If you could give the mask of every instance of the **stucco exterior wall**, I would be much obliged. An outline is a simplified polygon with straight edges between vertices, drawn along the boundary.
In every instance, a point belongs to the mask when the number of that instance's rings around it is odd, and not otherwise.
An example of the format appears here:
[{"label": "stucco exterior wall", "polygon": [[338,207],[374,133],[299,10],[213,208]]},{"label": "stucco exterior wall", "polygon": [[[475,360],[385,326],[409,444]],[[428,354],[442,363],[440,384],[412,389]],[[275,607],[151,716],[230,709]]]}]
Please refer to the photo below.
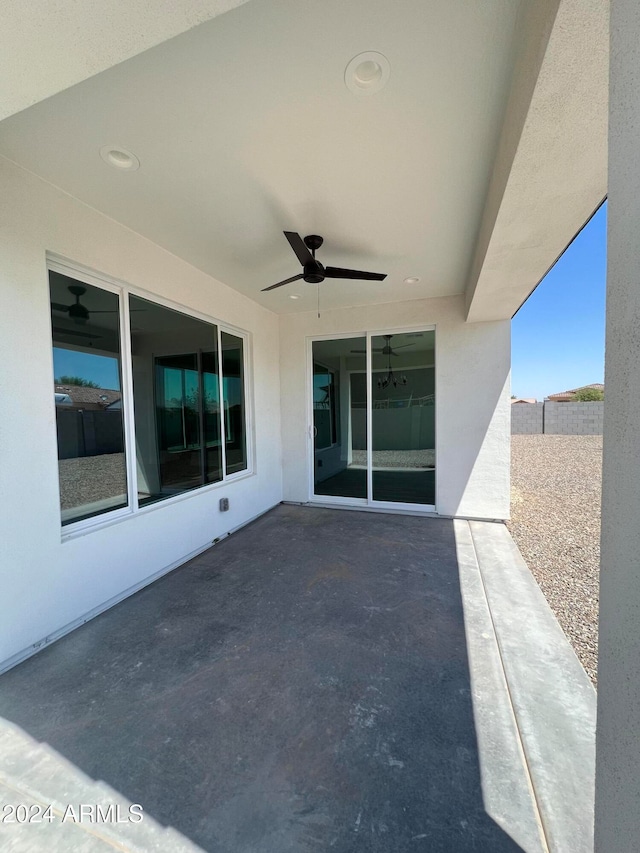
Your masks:
[{"label": "stucco exterior wall", "polygon": [[606,330],[604,446],[600,599],[595,845],[597,853],[631,853],[638,850],[640,831],[640,682],[638,667],[640,653],[640,334],[640,148],[637,141],[640,122],[640,6],[636,0],[612,0],[610,68],[608,247]]},{"label": "stucco exterior wall", "polygon": [[282,410],[284,500],[306,502],[310,495],[311,438],[307,421],[307,346],[309,337],[409,329],[435,325],[436,332],[436,511],[441,514],[486,518],[505,518],[509,516],[510,320],[467,325],[464,320],[464,298],[460,296],[326,311],[318,318],[315,312],[284,315],[280,317]]},{"label": "stucco exterior wall", "polygon": [[[282,498],[277,316],[110,219],[0,158],[0,346],[2,415],[0,425],[2,511],[0,515],[0,589],[0,666],[150,577],[185,560],[191,554],[279,502]],[[64,542],[61,538],[49,296],[45,255],[48,251],[247,331],[251,334],[255,431],[255,474],[233,483],[216,485],[186,495],[168,504],[161,502],[133,516]],[[230,511],[220,515],[217,502],[222,495],[230,499]]]}]

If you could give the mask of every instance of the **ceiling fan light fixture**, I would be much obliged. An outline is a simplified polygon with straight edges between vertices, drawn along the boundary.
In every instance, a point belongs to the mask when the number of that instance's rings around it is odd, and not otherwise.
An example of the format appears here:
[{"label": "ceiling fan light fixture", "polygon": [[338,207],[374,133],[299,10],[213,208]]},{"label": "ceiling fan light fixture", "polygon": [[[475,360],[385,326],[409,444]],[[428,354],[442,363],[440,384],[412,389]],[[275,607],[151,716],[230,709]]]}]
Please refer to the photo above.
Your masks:
[{"label": "ceiling fan light fixture", "polygon": [[390,74],[390,65],[388,60],[383,54],[373,51],[369,51],[358,54],[348,64],[345,71],[345,83],[348,89],[355,95],[370,95],[378,92],[387,84]]},{"label": "ceiling fan light fixture", "polygon": [[389,387],[397,388],[399,386],[405,386],[408,384],[407,377],[404,375],[396,376],[390,369],[386,377],[379,378],[377,381],[377,386],[379,390],[384,390]]},{"label": "ceiling fan light fixture", "polygon": [[[377,381],[377,386],[378,390],[385,390],[391,386],[395,389],[399,386],[406,386],[408,382],[407,378],[404,374],[396,375],[393,370],[391,364],[391,355],[397,355],[391,343],[393,337],[392,333],[383,335],[386,343],[382,349],[374,350],[387,356],[387,372],[386,376],[380,376]],[[399,348],[411,347],[414,344],[403,344]]]}]

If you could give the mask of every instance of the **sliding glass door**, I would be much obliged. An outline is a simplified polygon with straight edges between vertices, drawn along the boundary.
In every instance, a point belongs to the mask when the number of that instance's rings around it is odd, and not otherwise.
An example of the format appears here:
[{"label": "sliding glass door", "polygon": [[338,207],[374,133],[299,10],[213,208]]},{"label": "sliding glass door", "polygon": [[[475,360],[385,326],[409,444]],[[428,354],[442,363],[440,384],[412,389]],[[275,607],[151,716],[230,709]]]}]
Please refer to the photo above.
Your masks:
[{"label": "sliding glass door", "polygon": [[435,503],[435,333],[432,329],[419,331],[376,333],[360,337],[312,341],[312,374],[313,495],[316,500],[329,499],[333,502],[375,506],[433,508]]}]

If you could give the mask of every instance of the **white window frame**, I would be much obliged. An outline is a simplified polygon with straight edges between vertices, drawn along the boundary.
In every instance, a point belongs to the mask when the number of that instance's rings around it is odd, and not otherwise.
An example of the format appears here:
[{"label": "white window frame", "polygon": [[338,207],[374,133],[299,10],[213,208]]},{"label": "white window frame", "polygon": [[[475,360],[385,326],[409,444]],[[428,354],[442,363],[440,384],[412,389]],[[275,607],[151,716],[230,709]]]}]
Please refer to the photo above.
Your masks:
[{"label": "white window frame", "polygon": [[[154,511],[183,500],[192,499],[206,492],[213,491],[236,481],[255,475],[255,444],[254,429],[252,336],[248,331],[151,292],[90,269],[53,253],[46,253],[47,288],[49,285],[49,270],[115,294],[119,297],[119,321],[124,440],[128,506],[116,509],[63,525],[61,520],[61,538],[63,542],[132,517]],[[224,421],[224,404],[220,408],[222,434],[225,438],[222,444],[222,480],[205,484],[141,507],[138,503],[136,446],[129,299],[131,295],[216,326],[217,343],[220,360],[218,373],[219,379],[220,400],[223,401],[223,383],[221,349],[221,333],[225,332],[241,339],[243,343],[243,366],[245,419],[246,469],[226,475],[226,436]],[[53,332],[51,328],[51,343],[53,347]]]}]

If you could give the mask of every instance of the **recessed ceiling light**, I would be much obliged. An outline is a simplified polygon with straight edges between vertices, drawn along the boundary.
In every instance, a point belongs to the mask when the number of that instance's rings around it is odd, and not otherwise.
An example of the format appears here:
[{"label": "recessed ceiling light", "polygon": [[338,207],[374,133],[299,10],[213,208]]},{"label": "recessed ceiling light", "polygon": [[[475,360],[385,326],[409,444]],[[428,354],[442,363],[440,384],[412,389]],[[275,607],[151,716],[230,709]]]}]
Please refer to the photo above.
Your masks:
[{"label": "recessed ceiling light", "polygon": [[421,278],[417,277],[408,277],[404,279],[404,283],[407,284],[415,284],[419,282]]},{"label": "recessed ceiling light", "polygon": [[378,52],[368,51],[357,55],[348,64],[345,71],[345,83],[348,89],[356,95],[370,95],[379,91],[387,84],[390,74],[390,64],[386,57]]},{"label": "recessed ceiling light", "polygon": [[295,300],[299,299],[301,297],[297,294],[290,294],[289,298]]},{"label": "recessed ceiling light", "polygon": [[104,162],[113,167],[123,171],[136,171],[140,166],[140,161],[133,153],[123,148],[111,145],[105,145],[100,150],[100,155]]}]

